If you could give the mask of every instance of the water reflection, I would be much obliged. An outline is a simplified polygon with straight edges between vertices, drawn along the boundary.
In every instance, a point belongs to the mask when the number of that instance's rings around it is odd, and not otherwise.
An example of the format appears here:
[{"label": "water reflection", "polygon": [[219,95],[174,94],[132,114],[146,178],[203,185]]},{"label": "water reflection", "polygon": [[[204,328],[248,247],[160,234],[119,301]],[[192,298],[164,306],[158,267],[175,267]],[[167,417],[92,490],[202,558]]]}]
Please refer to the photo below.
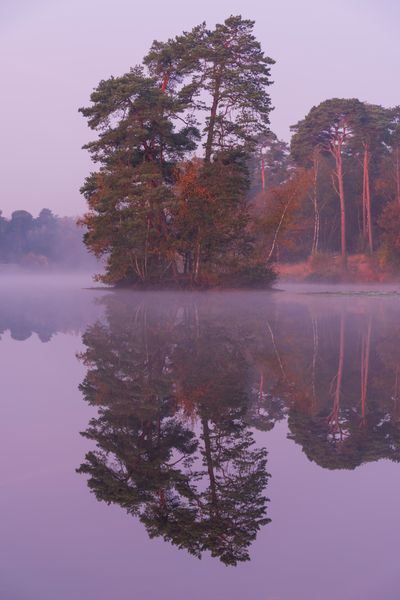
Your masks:
[{"label": "water reflection", "polygon": [[249,549],[260,528],[268,523],[266,489],[269,478],[266,449],[255,442],[255,430],[267,432],[279,421],[287,419],[288,437],[301,447],[308,459],[327,469],[353,469],[366,462],[383,459],[400,460],[400,325],[398,300],[362,298],[326,298],[256,294],[152,295],[121,293],[103,297],[106,318],[89,327],[82,338],[86,349],[80,357],[88,371],[81,387],[85,400],[98,409],[83,435],[95,443],[78,470],[88,476],[88,485],[100,501],[115,503],[140,519],[151,537],[159,536],[199,557],[206,550],[229,566],[249,559]]},{"label": "water reflection", "polygon": [[249,558],[248,548],[262,525],[268,523],[264,490],[268,480],[265,449],[256,447],[247,417],[251,403],[248,350],[243,335],[241,321],[236,327],[230,318],[214,308],[191,301],[179,303],[164,296],[161,307],[159,298],[133,301],[131,296],[119,295],[106,299],[106,323],[97,323],[86,331],[83,340],[87,350],[80,356],[88,370],[81,388],[87,403],[98,406],[98,416],[92,420],[83,435],[95,441],[97,449],[88,453],[78,472],[89,474],[88,484],[99,500],[118,504],[142,521],[151,537],[159,536],[199,557],[205,551],[231,565]]},{"label": "water reflection", "polygon": [[8,331],[12,339],[16,341],[25,341],[36,333],[41,342],[48,343],[57,332],[81,334],[99,311],[93,301],[93,294],[88,291],[84,294],[75,281],[75,288],[70,289],[65,286],[56,286],[50,289],[40,282],[37,288],[30,280],[26,285],[21,285],[16,288],[12,285],[7,286],[5,282],[1,282],[0,293],[0,337]]},{"label": "water reflection", "polygon": [[[368,310],[345,309],[339,306],[329,317],[320,316],[313,319],[313,339],[311,376],[304,375],[301,382],[294,386],[289,399],[290,408],[288,413],[289,437],[299,443],[308,457],[323,467],[333,469],[339,468],[352,469],[363,463],[385,458],[398,462],[400,458],[399,369],[400,365],[398,313],[396,319],[387,319],[387,313],[374,314],[373,309],[377,307],[372,303]],[[302,394],[305,401],[299,399]]]}]

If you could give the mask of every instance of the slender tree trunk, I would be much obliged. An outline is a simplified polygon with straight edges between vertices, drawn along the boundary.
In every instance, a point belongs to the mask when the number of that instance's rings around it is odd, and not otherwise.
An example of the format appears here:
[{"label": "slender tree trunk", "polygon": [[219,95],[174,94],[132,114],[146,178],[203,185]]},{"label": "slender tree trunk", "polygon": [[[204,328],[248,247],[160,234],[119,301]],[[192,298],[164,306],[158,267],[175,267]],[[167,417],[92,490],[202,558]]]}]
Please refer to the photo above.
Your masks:
[{"label": "slender tree trunk", "polygon": [[216,121],[218,106],[220,98],[220,89],[221,81],[220,76],[217,76],[215,80],[215,84],[209,122],[207,135],[205,155],[205,162],[209,163],[211,160],[214,136],[214,132]]},{"label": "slender tree trunk", "polygon": [[261,162],[261,175],[262,191],[265,191],[265,162],[264,157],[262,157]]},{"label": "slender tree trunk", "polygon": [[199,239],[196,244],[195,257],[194,279],[195,282],[197,282],[200,268],[200,264],[201,246]]},{"label": "slender tree trunk", "polygon": [[[343,131],[341,133],[337,127],[335,136],[330,143],[329,148],[330,152],[335,160],[335,173],[337,186],[334,185],[336,191],[339,197],[340,205],[341,246],[341,251],[342,267],[346,269],[347,263],[347,253],[346,230],[346,220],[345,201],[342,154],[342,147],[345,141],[347,134],[346,122],[342,124]],[[335,182],[333,176],[333,182]]]},{"label": "slender tree trunk", "polygon": [[150,227],[150,221],[148,218],[147,220],[146,237],[145,242],[144,263],[143,269],[144,277],[145,279],[147,276],[148,254],[148,246]]},{"label": "slender tree trunk", "polygon": [[343,173],[343,169],[342,156],[340,146],[336,155],[336,163],[338,186],[339,195],[340,203],[340,213],[341,235],[341,256],[343,265],[346,266],[347,262],[347,254],[346,231],[346,223],[345,200],[344,188]]},{"label": "slender tree trunk", "polygon": [[[366,232],[364,229],[364,235],[368,234],[368,243],[369,251],[372,255],[373,249],[373,237],[372,226],[371,203],[370,189],[369,172],[369,148],[368,144],[364,144],[364,162],[363,166],[364,176],[363,195],[364,205],[363,216],[365,213],[366,221]],[[363,224],[365,228],[365,226],[363,219]]]},{"label": "slender tree trunk", "polygon": [[288,381],[283,362],[282,361],[278,348],[275,341],[275,337],[269,321],[267,321],[267,327],[269,331],[275,355],[282,374],[283,378],[286,382]]},{"label": "slender tree trunk", "polygon": [[264,389],[264,376],[262,372],[260,374],[259,391],[259,399],[261,400],[263,399]]},{"label": "slender tree trunk", "polygon": [[398,147],[397,146],[395,153],[396,151],[396,167],[395,165],[396,173],[396,186],[397,200],[400,206],[400,148]]},{"label": "slender tree trunk", "polygon": [[363,240],[364,242],[367,236],[367,222],[366,199],[366,176],[365,159],[365,155],[364,153],[363,175],[363,181],[362,204],[362,232]]},{"label": "slender tree trunk", "polygon": [[170,72],[168,69],[164,74],[162,82],[161,87],[162,92],[166,92],[167,87],[170,79]]},{"label": "slender tree trunk", "polygon": [[270,251],[266,259],[266,263],[268,263],[272,257],[277,246],[278,236],[285,217],[288,209],[292,199],[291,197],[288,202],[286,204],[283,210],[278,224],[276,229]]},{"label": "slender tree trunk", "polygon": [[370,191],[369,174],[369,168],[366,177],[367,187],[366,206],[367,216],[368,232],[368,236],[369,250],[372,255],[373,252],[373,233],[372,224],[371,201]]},{"label": "slender tree trunk", "polygon": [[314,229],[312,249],[312,257],[316,255],[318,251],[320,222],[318,202],[318,176],[319,162],[318,155],[315,154],[313,160],[313,196],[314,218]]},{"label": "slender tree trunk", "polygon": [[216,516],[218,512],[218,501],[215,476],[212,455],[211,443],[210,436],[210,432],[207,418],[203,416],[201,420],[203,432],[203,436],[205,449],[205,454],[207,469],[209,477],[211,496],[211,504],[214,510],[214,516]]}]

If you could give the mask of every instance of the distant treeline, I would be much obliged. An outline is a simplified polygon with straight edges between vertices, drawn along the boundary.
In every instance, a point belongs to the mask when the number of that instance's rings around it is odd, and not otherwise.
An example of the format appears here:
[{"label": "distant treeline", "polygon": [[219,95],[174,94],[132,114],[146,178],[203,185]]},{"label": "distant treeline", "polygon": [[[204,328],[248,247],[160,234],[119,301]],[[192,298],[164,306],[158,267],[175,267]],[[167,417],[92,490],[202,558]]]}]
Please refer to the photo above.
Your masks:
[{"label": "distant treeline", "polygon": [[41,342],[46,343],[50,341],[55,334],[60,333],[79,335],[84,332],[85,328],[96,318],[101,318],[103,309],[101,305],[93,302],[93,295],[87,291],[82,293],[81,288],[89,278],[85,275],[79,277],[64,274],[51,276],[52,284],[31,286],[33,281],[45,282],[48,278],[35,274],[24,278],[25,287],[9,285],[10,278],[3,274],[1,278],[0,327],[0,341],[4,334],[9,336],[16,341],[25,341],[35,333]]},{"label": "distant treeline", "polygon": [[0,211],[0,263],[16,265],[31,269],[44,269],[54,267],[66,269],[88,268],[94,268],[96,262],[87,252],[82,242],[83,233],[81,228],[76,225],[76,219],[69,217],[59,217],[55,215],[47,208],[43,208],[36,219],[30,213],[24,210],[18,210],[13,212],[10,219],[3,217]]}]

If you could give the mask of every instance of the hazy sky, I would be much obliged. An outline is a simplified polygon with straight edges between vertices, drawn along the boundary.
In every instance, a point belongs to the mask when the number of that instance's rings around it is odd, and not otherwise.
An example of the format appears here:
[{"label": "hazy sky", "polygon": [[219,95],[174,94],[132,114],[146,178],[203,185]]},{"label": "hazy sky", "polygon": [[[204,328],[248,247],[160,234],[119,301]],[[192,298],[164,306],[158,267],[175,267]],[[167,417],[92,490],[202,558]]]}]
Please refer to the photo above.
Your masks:
[{"label": "hazy sky", "polygon": [[79,187],[91,168],[90,161],[81,147],[91,137],[85,121],[77,111],[78,107],[87,104],[91,90],[103,78],[124,73],[141,59],[153,40],[170,38],[204,20],[211,26],[233,13],[256,20],[256,34],[267,54],[277,61],[272,71],[274,83],[270,90],[275,111],[271,115],[271,128],[281,137],[289,140],[289,126],[304,116],[312,106],[329,97],[354,97],[388,106],[400,104],[400,44],[398,30],[400,19],[400,1],[396,0],[205,0],[197,1],[159,0],[0,0],[1,137],[0,208],[6,216],[20,207],[36,214],[44,206],[59,214],[77,215],[85,210],[85,204],[79,193]]}]

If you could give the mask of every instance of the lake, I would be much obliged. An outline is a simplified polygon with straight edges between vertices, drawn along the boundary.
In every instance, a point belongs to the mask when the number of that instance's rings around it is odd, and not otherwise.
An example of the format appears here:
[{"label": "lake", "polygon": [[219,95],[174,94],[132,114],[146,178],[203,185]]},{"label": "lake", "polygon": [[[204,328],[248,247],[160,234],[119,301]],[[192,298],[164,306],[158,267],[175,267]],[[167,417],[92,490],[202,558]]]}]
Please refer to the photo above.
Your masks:
[{"label": "lake", "polygon": [[398,520],[400,496],[400,294],[398,287],[347,287],[279,285],[271,292],[154,293],[90,289],[90,280],[6,277],[0,281],[0,332],[1,378],[0,427],[1,453],[0,598],[6,600],[206,599],[217,600],[369,600],[398,598]]}]

